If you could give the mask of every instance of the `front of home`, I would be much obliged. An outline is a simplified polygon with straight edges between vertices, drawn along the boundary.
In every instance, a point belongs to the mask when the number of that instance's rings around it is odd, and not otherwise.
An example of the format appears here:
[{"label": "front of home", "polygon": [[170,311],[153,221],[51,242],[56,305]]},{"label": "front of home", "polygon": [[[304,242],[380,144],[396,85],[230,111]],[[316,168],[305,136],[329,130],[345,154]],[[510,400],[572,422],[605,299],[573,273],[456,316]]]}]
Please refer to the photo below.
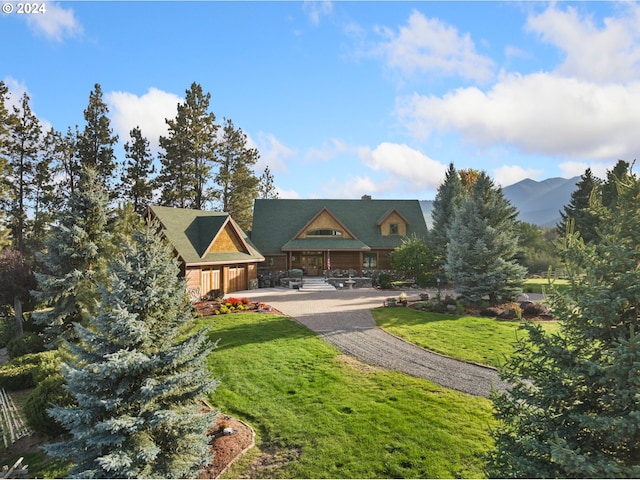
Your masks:
[{"label": "front of home", "polygon": [[162,234],[173,247],[181,263],[182,272],[186,279],[188,292],[191,298],[196,300],[209,295],[225,294],[237,291],[257,288],[257,266],[259,262],[264,262],[264,258],[256,248],[246,234],[227,213],[157,206],[149,206],[149,215],[159,222]]},{"label": "front of home", "polygon": [[390,253],[400,245],[405,237],[415,235],[426,239],[428,229],[418,200],[374,200],[364,195],[360,200],[316,199],[259,199],[255,201],[251,240],[265,258],[258,266],[275,272],[301,268],[306,276],[334,275],[347,272],[359,276],[366,275],[371,272],[391,269]]}]

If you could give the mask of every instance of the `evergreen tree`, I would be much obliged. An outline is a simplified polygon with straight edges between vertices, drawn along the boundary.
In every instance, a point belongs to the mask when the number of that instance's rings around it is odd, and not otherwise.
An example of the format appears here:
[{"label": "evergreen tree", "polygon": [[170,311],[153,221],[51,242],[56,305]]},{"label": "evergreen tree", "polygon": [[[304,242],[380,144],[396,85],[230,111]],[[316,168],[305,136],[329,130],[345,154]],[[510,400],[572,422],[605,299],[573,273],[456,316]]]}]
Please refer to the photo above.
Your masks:
[{"label": "evergreen tree", "polygon": [[247,230],[251,228],[253,203],[258,194],[258,188],[259,180],[255,175],[252,168],[257,162],[259,158],[258,150],[247,147],[247,137],[241,129],[236,129],[231,120],[225,118],[225,124],[223,128],[222,137],[218,146],[216,158],[219,168],[215,180],[220,189],[220,198],[223,211],[229,213],[236,222],[242,229]]},{"label": "evergreen tree", "polygon": [[151,204],[153,197],[153,180],[151,177],[155,172],[155,167],[153,164],[153,157],[150,151],[148,140],[142,136],[142,133],[139,127],[135,127],[130,133],[132,143],[128,142],[124,145],[127,161],[121,180],[121,191],[125,200],[131,201],[136,212],[143,213],[148,205]]},{"label": "evergreen tree", "polygon": [[183,327],[192,321],[191,307],[186,296],[184,281],[178,278],[179,268],[170,248],[161,241],[152,226],[134,234],[133,241],[124,245],[122,254],[109,263],[109,284],[101,287],[102,298],[100,311],[87,328],[76,327],[81,341],[77,346],[70,346],[72,360],[64,365],[63,372],[70,392],[78,404],[72,408],[54,407],[49,413],[70,430],[71,438],[46,447],[48,454],[69,459],[75,462],[70,475],[95,478],[191,478],[211,460],[206,432],[213,422],[215,413],[203,413],[195,400],[213,391],[215,384],[210,378],[205,361],[212,348],[207,339],[206,329],[184,338]]},{"label": "evergreen tree", "polygon": [[618,195],[618,182],[624,182],[628,177],[630,173],[630,163],[623,160],[619,160],[613,168],[614,169],[606,171],[606,178],[602,186],[602,204],[606,207],[611,207],[615,205]]},{"label": "evergreen tree", "polygon": [[581,174],[580,180],[576,185],[576,190],[572,192],[569,204],[563,207],[563,211],[560,212],[561,220],[557,227],[558,234],[563,238],[566,234],[569,223],[572,223],[574,230],[579,232],[584,241],[588,243],[597,240],[597,235],[596,230],[599,220],[589,208],[591,199],[594,195],[598,195],[601,182],[597,177],[594,177],[589,167],[582,176]]},{"label": "evergreen tree", "polygon": [[487,295],[491,303],[512,299],[521,293],[527,269],[517,263],[518,241],[516,226],[517,211],[503,195],[501,189],[496,187],[486,173],[482,172],[474,183],[469,197],[464,199],[454,214],[454,219],[448,231],[449,240],[445,268],[448,274],[456,284],[456,288],[459,293],[472,299],[479,299]]},{"label": "evergreen tree", "polygon": [[502,374],[512,385],[509,392],[494,395],[494,404],[499,425],[494,434],[496,446],[489,459],[489,475],[504,478],[640,478],[640,269],[640,180],[632,175],[617,184],[618,202],[610,208],[600,209],[604,219],[599,228],[601,239],[598,243],[585,243],[578,234],[569,232],[566,237],[564,257],[571,276],[571,288],[563,294],[556,292],[550,297],[550,310],[560,323],[560,332],[552,334],[544,333],[538,324],[524,323],[522,328],[528,334],[519,340],[515,353],[506,364]]},{"label": "evergreen tree", "polygon": [[444,271],[444,266],[446,259],[447,246],[449,242],[448,231],[453,220],[456,207],[460,204],[463,194],[463,185],[453,163],[450,163],[443,182],[439,187],[434,201],[432,215],[433,225],[429,233],[429,246],[433,253],[435,266],[437,270],[437,274],[442,276],[446,275]]},{"label": "evergreen tree", "polygon": [[88,169],[83,172],[78,187],[70,198],[57,223],[52,226],[43,262],[47,273],[36,274],[40,290],[33,293],[42,305],[53,308],[34,312],[34,320],[39,324],[45,326],[45,341],[53,347],[60,338],[73,339],[73,323],[83,323],[89,314],[95,312],[97,295],[96,284],[104,258],[105,245],[109,243],[109,235],[106,230],[108,198],[95,171]]},{"label": "evergreen tree", "polygon": [[23,308],[23,303],[30,300],[30,292],[35,286],[35,278],[31,269],[27,264],[22,253],[17,250],[3,249],[0,252],[0,306],[5,307],[4,311],[8,310],[6,307],[13,307],[14,313],[17,336],[21,336],[23,332],[23,320],[22,316]]},{"label": "evergreen tree", "polygon": [[10,233],[7,227],[8,219],[6,213],[10,207],[9,185],[6,179],[10,176],[10,172],[8,160],[7,143],[9,136],[10,115],[6,105],[9,99],[9,93],[8,88],[4,82],[0,81],[0,207],[0,244],[0,248],[11,245]]},{"label": "evergreen tree", "polygon": [[118,136],[113,134],[108,115],[109,111],[103,97],[100,84],[95,84],[94,89],[90,94],[89,103],[84,113],[86,124],[82,134],[78,137],[77,148],[80,166],[94,169],[110,193],[110,198],[116,198],[113,182],[116,170],[114,147],[118,140]]},{"label": "evergreen tree", "polygon": [[78,139],[80,135],[76,125],[75,132],[69,127],[66,134],[64,136],[59,132],[51,128],[44,137],[44,155],[47,159],[53,171],[62,175],[61,179],[57,184],[57,192],[56,194],[58,202],[63,202],[75,193],[76,188],[79,181],[82,169],[77,153],[78,149]]},{"label": "evergreen tree", "polygon": [[35,170],[32,182],[32,202],[31,207],[32,218],[29,223],[29,236],[27,240],[31,251],[35,254],[44,250],[49,227],[54,221],[57,213],[63,205],[63,200],[59,190],[58,178],[59,168],[53,161],[53,157],[47,153],[47,139],[51,138],[48,133],[43,140],[43,149],[35,166]]},{"label": "evergreen tree", "polygon": [[27,218],[27,211],[32,198],[35,170],[41,150],[41,124],[30,108],[28,95],[24,94],[21,99],[19,107],[15,107],[9,123],[9,136],[7,148],[10,174],[7,179],[9,185],[12,202],[9,222],[12,233],[15,248],[24,255],[25,251],[25,234]]},{"label": "evergreen tree", "polygon": [[259,194],[259,198],[264,199],[274,199],[278,198],[278,194],[277,189],[275,185],[274,178],[270,170],[269,166],[266,166],[264,171],[262,175],[260,176],[258,190]]},{"label": "evergreen tree", "polygon": [[202,87],[194,82],[186,93],[185,103],[178,104],[176,118],[167,121],[169,136],[160,136],[160,145],[165,152],[160,154],[161,169],[157,179],[161,194],[160,200],[163,205],[184,208],[202,209],[207,202],[214,198],[208,184],[212,178],[212,163],[215,159],[216,134],[219,127],[215,122],[215,115],[208,111],[211,94],[203,94]]}]

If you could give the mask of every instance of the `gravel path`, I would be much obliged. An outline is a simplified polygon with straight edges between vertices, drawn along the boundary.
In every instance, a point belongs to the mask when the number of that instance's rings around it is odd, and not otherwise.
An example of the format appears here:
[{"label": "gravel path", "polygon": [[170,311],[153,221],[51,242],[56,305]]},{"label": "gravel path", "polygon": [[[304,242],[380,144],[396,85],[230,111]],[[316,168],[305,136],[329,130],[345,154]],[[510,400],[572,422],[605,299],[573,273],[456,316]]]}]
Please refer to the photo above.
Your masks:
[{"label": "gravel path", "polygon": [[332,292],[302,292],[286,289],[261,289],[245,292],[247,296],[269,304],[285,314],[294,318],[343,352],[353,356],[366,363],[406,373],[413,376],[429,379],[443,386],[476,396],[488,397],[492,388],[503,390],[507,387],[500,379],[495,369],[465,362],[440,355],[409,343],[377,328],[369,309],[381,306],[390,293],[371,289],[344,290]]}]

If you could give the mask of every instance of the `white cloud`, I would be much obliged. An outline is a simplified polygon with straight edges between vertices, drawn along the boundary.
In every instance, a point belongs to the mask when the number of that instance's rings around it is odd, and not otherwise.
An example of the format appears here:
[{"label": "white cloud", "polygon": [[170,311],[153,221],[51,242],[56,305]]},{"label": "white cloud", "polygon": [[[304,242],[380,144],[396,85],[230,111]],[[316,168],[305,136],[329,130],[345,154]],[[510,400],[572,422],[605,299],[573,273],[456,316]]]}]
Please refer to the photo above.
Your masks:
[{"label": "white cloud", "polygon": [[[286,173],[288,170],[288,163],[297,152],[280,142],[274,135],[261,132],[258,134],[256,146],[260,153],[260,159],[256,167],[256,171],[262,171],[268,165],[272,174],[277,173]],[[298,198],[296,197],[286,197],[289,198]],[[275,180],[277,184],[277,178]]]},{"label": "white cloud", "polygon": [[589,162],[591,163],[575,161],[564,162],[558,165],[558,167],[562,173],[562,177],[567,178],[583,175],[587,168],[590,168],[594,176],[602,179],[606,178],[606,171],[612,169],[617,161],[616,159],[615,161],[605,162]]},{"label": "white cloud", "polygon": [[151,150],[156,153],[159,149],[159,137],[166,135],[168,131],[165,119],[175,118],[177,111],[177,104],[184,101],[179,96],[151,87],[145,95],[140,96],[127,92],[112,92],[105,94],[105,99],[109,106],[113,128],[123,142],[128,141],[130,131],[138,125],[144,137],[149,141]]},{"label": "white cloud", "polygon": [[21,82],[14,78],[10,76],[6,76],[2,79],[4,83],[8,89],[10,95],[6,103],[6,106],[9,111],[12,111],[13,107],[18,107],[20,104],[20,100],[25,93],[29,96],[29,93],[25,83]]},{"label": "white cloud", "polygon": [[366,194],[375,196],[375,194],[388,192],[397,186],[397,182],[390,178],[383,182],[377,181],[367,176],[350,176],[340,181],[335,179],[331,179],[324,184],[322,190],[322,197],[329,198],[334,198],[357,199]]},{"label": "white cloud", "polygon": [[396,113],[411,133],[420,138],[427,138],[431,132],[458,132],[466,139],[480,145],[501,144],[514,145],[523,152],[596,159],[634,158],[640,148],[640,118],[635,107],[640,104],[640,81],[625,86],[613,84],[599,85],[574,78],[566,78],[545,72],[524,76],[513,74],[505,75],[487,92],[474,87],[456,89],[442,97],[417,95],[398,99]]},{"label": "white cloud", "polygon": [[503,187],[511,185],[520,181],[526,178],[536,179],[541,176],[544,172],[543,170],[535,169],[531,168],[527,169],[516,165],[505,165],[495,169],[493,173],[493,177],[497,183]]},{"label": "white cloud", "polygon": [[317,26],[320,22],[321,16],[325,16],[330,15],[333,11],[333,2],[328,0],[305,0],[303,4],[303,10],[308,16],[310,20],[313,24]]},{"label": "white cloud", "polygon": [[400,70],[405,76],[411,76],[417,72],[426,72],[430,74],[450,76],[459,76],[467,80],[486,81],[493,77],[493,60],[477,53],[474,43],[469,34],[460,34],[455,27],[447,24],[436,18],[428,18],[418,11],[414,11],[411,15],[406,26],[401,26],[397,34],[387,27],[379,27],[378,32],[386,38],[374,51],[384,57],[388,66]]},{"label": "white cloud", "polygon": [[321,147],[310,147],[305,154],[305,160],[312,162],[318,161],[323,162],[331,160],[337,156],[344,153],[348,153],[357,154],[357,148],[353,147],[338,139],[331,139],[330,143],[325,141]]},{"label": "white cloud", "polygon": [[287,190],[276,186],[276,190],[278,194],[278,198],[285,199],[300,199],[301,197],[299,193],[293,189]]},{"label": "white cloud", "polygon": [[423,190],[437,189],[444,178],[447,166],[430,158],[421,152],[403,144],[385,143],[377,146],[374,150],[364,147],[360,149],[359,156],[363,163],[370,168],[377,171],[384,171],[389,177],[397,182],[402,182],[408,191],[417,192]]},{"label": "white cloud", "polygon": [[64,8],[57,3],[47,1],[44,4],[47,12],[36,14],[24,15],[30,28],[36,33],[42,35],[48,39],[53,41],[62,42],[65,37],[74,37],[82,34],[83,30],[82,26],[71,8]]},{"label": "white cloud", "polygon": [[631,2],[623,4],[618,12],[618,16],[605,18],[601,27],[595,24],[590,16],[580,15],[576,9],[570,6],[562,10],[553,5],[538,15],[530,15],[525,28],[537,34],[542,41],[553,45],[565,52],[566,57],[563,63],[558,67],[557,72],[564,75],[577,77],[595,82],[621,82],[637,80],[640,70],[640,5]]}]

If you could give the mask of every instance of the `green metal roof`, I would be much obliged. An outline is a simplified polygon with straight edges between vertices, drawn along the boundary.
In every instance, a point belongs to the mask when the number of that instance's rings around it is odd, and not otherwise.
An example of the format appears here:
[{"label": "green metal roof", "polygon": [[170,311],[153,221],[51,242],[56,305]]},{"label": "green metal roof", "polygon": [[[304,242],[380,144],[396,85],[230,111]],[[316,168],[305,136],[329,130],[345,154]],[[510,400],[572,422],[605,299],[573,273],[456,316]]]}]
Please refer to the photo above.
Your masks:
[{"label": "green metal roof", "polygon": [[[233,220],[228,213],[158,206],[150,206],[151,213],[160,223],[163,228],[163,234],[172,245],[181,259],[188,265],[200,264],[244,263],[264,261],[264,258],[256,248],[246,234]],[[245,244],[248,252],[221,252],[205,253],[215,237],[228,222]]]},{"label": "green metal roof", "polygon": [[407,237],[414,233],[426,239],[428,229],[418,200],[375,200],[371,199],[353,200],[323,199],[256,199],[254,205],[253,225],[250,239],[263,254],[279,253],[294,246],[298,249],[299,242],[313,240],[315,245],[308,250],[336,250],[345,249],[352,250],[351,246],[341,243],[348,239],[332,237],[308,239],[295,239],[296,234],[318,213],[325,208],[351,232],[363,246],[355,248],[362,251],[365,246],[371,249],[392,249],[401,245],[403,237],[394,235],[384,236],[380,232],[379,222],[394,209],[407,220]]}]

